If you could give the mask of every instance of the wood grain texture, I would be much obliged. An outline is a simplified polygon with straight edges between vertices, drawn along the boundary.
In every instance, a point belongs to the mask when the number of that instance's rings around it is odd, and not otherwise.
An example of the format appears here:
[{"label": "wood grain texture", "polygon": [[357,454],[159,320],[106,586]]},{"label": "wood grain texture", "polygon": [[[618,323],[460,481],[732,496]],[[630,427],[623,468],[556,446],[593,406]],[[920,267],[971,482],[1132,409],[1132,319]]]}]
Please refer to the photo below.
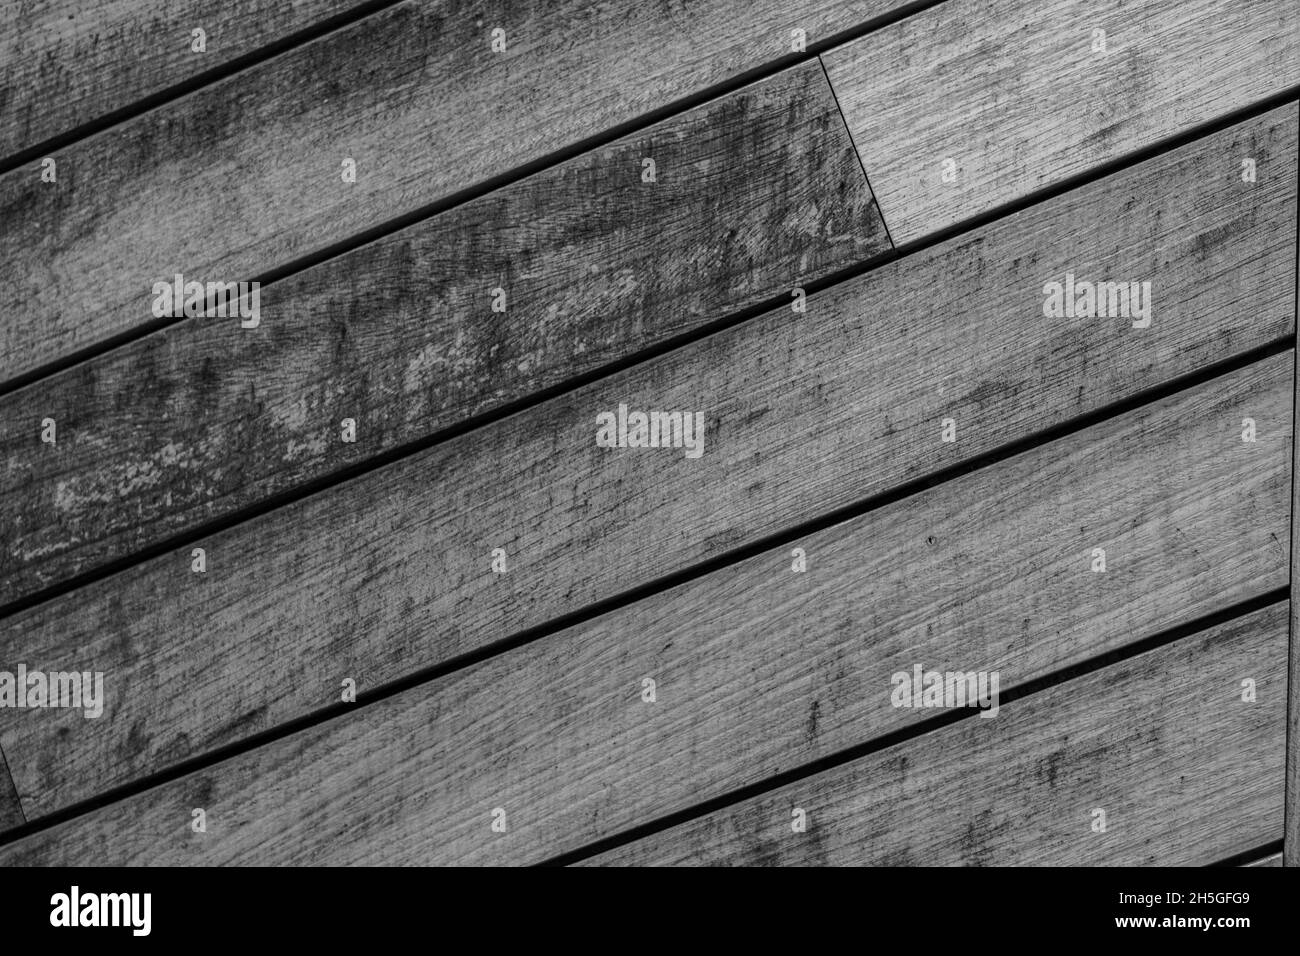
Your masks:
[{"label": "wood grain texture", "polygon": [[[106,863],[536,863],[909,725],[935,712],[891,707],[891,674],[919,663],[930,669],[998,670],[1004,690],[1284,584],[1287,576],[1290,443],[1291,355],[1277,356],[798,541],[808,556],[808,572],[791,573],[789,547],[771,551],[187,777],[76,821],[18,852],[20,862],[78,861],[92,851]],[[45,711],[25,716],[25,764],[46,767],[45,786],[88,772],[84,756],[61,764],[57,740],[97,729],[96,721],[56,721]],[[204,840],[191,839],[175,815],[188,799],[221,823]],[[1261,441],[1242,443],[1238,421],[1248,412],[1261,423]],[[1093,546],[1107,549],[1107,574],[1089,571]],[[508,833],[490,833],[494,807],[507,809]],[[656,702],[639,699],[646,677],[656,680]]]},{"label": "wood grain texture", "polygon": [[[152,322],[152,284],[178,273],[202,282],[252,280],[531,163],[790,55],[792,26],[816,42],[901,7],[905,0],[761,0],[738,17],[730,0],[687,5],[628,3],[593,5],[584,0],[539,4],[455,1],[444,3],[403,3],[61,151],[58,186],[41,183],[35,164],[0,177],[0,298],[10,310],[0,328],[0,383]],[[356,183],[343,183],[340,166],[346,157],[357,161]],[[491,52],[491,30],[506,30],[507,52]],[[665,182],[691,171],[663,168]]]},{"label": "wood grain texture", "polygon": [[[1259,845],[1273,837],[1282,824],[1287,609],[1285,602],[1004,706],[994,720],[972,718],[683,824],[587,861],[600,864],[828,865],[1205,865]],[[1240,681],[1248,675],[1257,681],[1257,702],[1242,703]],[[796,835],[789,824],[794,806],[807,811],[808,830]],[[1094,808],[1106,810],[1106,833],[1092,832]]]},{"label": "wood grain texture", "polygon": [[[1300,866],[1300,612],[1298,603],[1297,558],[1294,535],[1300,524],[1300,485],[1293,480],[1292,503],[1291,605],[1289,665],[1289,691],[1286,790],[1286,814],[1283,841],[1283,854],[1286,867]],[[1294,462],[1300,463],[1300,441],[1293,441]],[[1297,381],[1296,400],[1293,409],[1300,409],[1300,380]],[[1296,307],[1300,311],[1300,286],[1298,286]]]},{"label": "wood grain texture", "polygon": [[[900,245],[1003,205],[1300,84],[1300,8],[1291,0],[1256,0],[1250,3],[1203,0],[956,0],[925,10],[822,56],[894,241]],[[1093,52],[1094,30],[1105,30],[1106,53]],[[955,161],[956,182],[943,181],[944,162]]]},{"label": "wood grain texture", "polygon": [[[7,530],[0,556],[0,605],[256,503],[645,349],[891,249],[822,69],[812,61],[286,279],[265,290],[258,329],[241,329],[238,320],[194,318],[0,398],[0,527]],[[642,156],[657,156],[660,183],[641,182]],[[339,421],[355,419],[361,438],[355,445],[339,441]],[[45,417],[60,423],[57,446],[37,441]],[[491,311],[494,287],[507,290],[507,312]]]},{"label": "wood grain texture", "polygon": [[[10,2],[0,5],[0,159],[22,151],[284,39],[297,32],[365,5],[359,0],[231,0],[218,5],[197,0],[45,0],[39,3]],[[206,52],[191,51],[193,29],[204,29]]]},{"label": "wood grain texture", "polygon": [[[29,760],[23,734],[7,721],[2,738],[29,818],[334,702],[347,676],[364,692],[741,547],[1292,333],[1296,111],[1288,107],[809,298],[807,315],[780,310],[537,406],[333,489],[203,539],[208,571],[194,575],[188,546],[3,620],[0,645],[36,661],[86,661],[115,676],[110,713],[55,738],[55,757]],[[1100,277],[1148,277],[1159,292],[1150,329],[1132,329],[1130,319],[1043,320],[1041,284],[1068,271]],[[641,408],[706,412],[706,451],[696,460],[676,450],[596,448],[595,415],[622,402]],[[1243,191],[1235,160],[1247,142],[1278,175]],[[956,443],[939,441],[944,416],[959,422]],[[508,572],[491,573],[492,549],[507,551]]]}]

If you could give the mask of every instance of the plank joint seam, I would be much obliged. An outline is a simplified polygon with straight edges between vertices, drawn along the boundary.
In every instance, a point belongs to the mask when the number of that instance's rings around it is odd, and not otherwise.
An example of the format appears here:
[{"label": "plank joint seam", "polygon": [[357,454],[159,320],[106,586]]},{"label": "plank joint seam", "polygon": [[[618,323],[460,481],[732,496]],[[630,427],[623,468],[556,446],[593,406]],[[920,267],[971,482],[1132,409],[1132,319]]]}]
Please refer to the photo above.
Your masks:
[{"label": "plank joint seam", "polygon": [[0,745],[0,799],[6,793],[5,782],[8,781],[8,792],[12,797],[13,804],[19,816],[22,825],[26,825],[28,821],[19,796],[16,784],[4,753],[2,745]]}]

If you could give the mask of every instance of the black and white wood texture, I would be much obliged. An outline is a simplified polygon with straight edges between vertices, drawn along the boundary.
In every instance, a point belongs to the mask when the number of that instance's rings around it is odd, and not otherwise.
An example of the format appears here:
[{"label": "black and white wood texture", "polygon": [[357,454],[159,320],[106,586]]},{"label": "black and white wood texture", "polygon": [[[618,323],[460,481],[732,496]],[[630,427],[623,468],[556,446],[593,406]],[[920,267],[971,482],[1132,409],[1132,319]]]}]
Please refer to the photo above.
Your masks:
[{"label": "black and white wood texture", "polygon": [[[115,675],[114,706],[99,720],[61,721],[39,711],[0,711],[0,734],[28,814],[34,817],[332,704],[344,677],[369,691],[551,622],[954,466],[1294,333],[1295,109],[1284,108],[813,296],[799,316],[786,307],[536,406],[346,483],[185,545],[0,622],[0,634],[34,666],[89,659]],[[1098,275],[1147,275],[1164,293],[1151,328],[1135,329],[1128,318],[1052,323],[1042,317],[1042,283],[1071,269]],[[626,401],[634,407],[706,409],[705,453],[596,448],[595,416]],[[1234,158],[1248,143],[1276,173],[1251,190],[1240,183]],[[491,574],[492,551],[505,550],[508,573]],[[957,442],[941,442],[942,420],[956,421]],[[207,573],[192,573],[194,547],[204,550]]]},{"label": "black and white wood texture", "polygon": [[[696,3],[349,0],[50,1],[0,9],[0,865],[149,864],[1294,865],[1300,858],[1300,635],[1295,618],[1297,222],[1300,8],[1291,0],[816,0]],[[918,669],[999,676],[998,708],[899,706],[894,678]],[[259,321],[155,311],[155,283],[259,282]],[[700,446],[604,447],[599,419],[622,410],[700,415]],[[104,710],[16,705],[19,673],[102,673]],[[1104,284],[1102,295],[1054,310],[1052,290]]]},{"label": "black and white wood texture", "polygon": [[[592,862],[610,864],[760,864],[1171,865],[1208,864],[1270,839],[1282,825],[1285,716],[1287,606],[1279,604],[1011,704],[994,721],[975,718],[779,789],[597,857]],[[1241,701],[1241,675],[1253,675],[1262,694],[1254,704]],[[811,823],[803,835],[790,831],[790,807],[804,808]],[[1105,833],[1092,830],[1093,811],[1107,811]]]},{"label": "black and white wood texture", "polygon": [[[407,0],[55,152],[61,186],[47,189],[35,161],[0,177],[0,261],[0,301],[17,304],[0,327],[0,386],[157,324],[149,309],[151,284],[178,273],[200,281],[237,281],[279,276],[289,266],[357,243],[359,238],[489,185],[495,179],[760,69],[793,58],[791,30],[799,27],[815,42],[861,27],[903,5],[904,0],[761,0],[738,15],[733,0],[697,4],[464,2],[430,3]],[[342,183],[343,160],[356,162],[356,182]],[[494,29],[504,30],[504,53],[490,48]]]},{"label": "black and white wood texture", "polygon": [[1300,86],[1300,37],[1293,0],[1010,0],[950,0],[826,54],[823,59],[895,240],[900,245],[1092,170],[1220,116]]},{"label": "black and white wood texture", "polygon": [[[513,651],[115,805],[17,846],[16,862],[65,862],[93,846],[105,863],[536,863],[912,724],[929,712],[891,707],[891,675],[919,662],[935,670],[998,671],[1003,688],[1017,686],[1285,584],[1288,556],[1290,354],[1283,354],[797,541],[810,560],[805,575],[790,573],[790,548],[785,546]],[[1282,738],[1285,689],[1283,637],[1271,644],[1277,666],[1257,680],[1272,697],[1247,722],[1252,732]],[[166,823],[187,803],[222,823],[201,838]],[[1240,442],[1238,421],[1250,412],[1269,434],[1254,446]],[[512,822],[507,832],[485,842],[482,825],[500,805]],[[90,765],[51,751],[28,755],[33,766]],[[31,779],[18,770],[25,794],[59,788],[60,781]],[[1108,574],[1086,571],[1094,546],[1107,549]],[[1277,747],[1272,792],[1280,809],[1282,747]],[[78,728],[68,719],[48,743],[76,738]],[[645,677],[658,685],[654,704],[639,698]]]},{"label": "black and white wood texture", "polygon": [[219,5],[193,0],[50,0],[19,2],[0,4],[0,161],[5,163],[133,110],[143,109],[163,96],[181,94],[188,85],[272,52],[280,46],[328,29],[376,4],[355,0],[227,0]]},{"label": "black and white wood texture", "polygon": [[[216,318],[184,321],[0,398],[0,514],[14,533],[0,557],[0,605],[177,537],[263,501],[429,437],[761,304],[790,299],[792,290],[887,253],[891,247],[822,70],[809,62],[279,282],[265,290],[257,329]],[[46,416],[60,424],[55,452],[31,438]],[[658,181],[652,188],[642,182],[642,157],[655,157]],[[355,420],[360,440],[340,442],[340,421]],[[505,312],[493,312],[494,288],[503,290]]]}]

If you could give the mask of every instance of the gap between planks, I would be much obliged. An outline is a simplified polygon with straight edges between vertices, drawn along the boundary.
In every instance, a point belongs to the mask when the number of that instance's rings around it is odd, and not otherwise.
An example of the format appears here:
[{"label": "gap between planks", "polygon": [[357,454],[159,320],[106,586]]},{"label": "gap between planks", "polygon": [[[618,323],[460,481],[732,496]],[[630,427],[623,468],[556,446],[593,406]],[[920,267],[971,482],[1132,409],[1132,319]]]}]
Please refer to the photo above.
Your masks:
[{"label": "gap between planks", "polygon": [[[827,72],[824,59],[819,54],[818,62],[831,94],[833,104],[839,115],[850,144],[855,153],[868,189],[870,190],[870,180],[861,152],[854,139],[853,132],[839,102],[838,96]],[[883,213],[877,203],[877,211],[884,227],[888,241],[897,254],[898,245],[894,242]]]},{"label": "gap between planks", "polygon": [[1260,867],[1283,866],[1282,859],[1283,839],[1278,839],[1211,864],[1212,867]]}]

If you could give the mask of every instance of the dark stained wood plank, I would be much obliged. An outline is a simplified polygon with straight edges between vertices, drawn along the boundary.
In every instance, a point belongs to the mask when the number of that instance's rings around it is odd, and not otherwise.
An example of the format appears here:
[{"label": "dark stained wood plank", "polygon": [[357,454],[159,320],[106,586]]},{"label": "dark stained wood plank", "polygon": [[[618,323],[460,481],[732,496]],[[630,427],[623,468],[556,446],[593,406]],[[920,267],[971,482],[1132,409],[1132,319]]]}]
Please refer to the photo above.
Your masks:
[{"label": "dark stained wood plank", "polygon": [[[0,605],[304,484],[748,308],[891,249],[820,65],[811,61],[278,283],[265,290],[258,331],[221,319],[186,321],[0,398],[0,527],[7,529],[0,555]],[[33,440],[46,417],[58,423],[55,447]],[[656,156],[661,182],[642,183],[642,157]],[[339,442],[339,421],[355,419],[360,440]],[[506,313],[492,312],[493,288],[507,290]]]},{"label": "dark stained wood plank", "polygon": [[[604,854],[589,862],[608,864],[927,865],[1204,865],[1267,842],[1282,824],[1284,762],[1287,604],[1281,603],[1005,706],[994,720],[971,719],[797,782]],[[791,832],[791,811],[796,806],[807,812],[807,832]],[[1257,680],[1257,701],[1242,702],[1242,676]],[[1093,832],[1096,808],[1106,811],[1106,832]]]},{"label": "dark stained wood plank", "polygon": [[[791,29],[804,29],[810,41],[824,40],[897,10],[906,0],[760,0],[739,17],[731,0],[669,5],[631,2],[597,5],[581,0],[539,4],[454,1],[445,3],[402,3],[59,152],[60,183],[42,184],[35,165],[0,176],[0,298],[9,310],[0,328],[0,383],[39,370],[95,345],[157,322],[150,311],[153,284],[178,273],[202,282],[252,280],[547,157],[793,55]],[[356,183],[343,182],[343,160],[357,163]],[[506,51],[491,50],[494,29],[505,30]],[[663,182],[693,171],[661,168]]]},{"label": "dark stained wood plank", "polygon": [[[0,160],[245,57],[308,28],[326,26],[338,17],[371,4],[356,0],[294,0],[288,3],[263,0],[229,0],[218,5],[196,0],[48,0],[38,3],[11,2],[0,5]],[[194,51],[196,27],[204,31],[202,52]]]},{"label": "dark stained wood plank", "polygon": [[[1236,3],[1208,0],[954,0],[919,13],[822,55],[895,244],[900,245],[1003,205],[1300,84],[1300,7],[1291,0]],[[945,162],[951,158],[956,179],[945,180]],[[1104,30],[1105,53],[1092,49]]]},{"label": "dark stained wood plank", "polygon": [[[1278,356],[801,540],[809,570],[792,574],[790,548],[778,548],[321,726],[212,767],[55,831],[21,862],[75,861],[93,845],[106,862],[528,863],[548,858],[909,725],[935,712],[891,707],[891,675],[920,663],[928,669],[997,670],[1006,689],[1285,583],[1290,462],[1291,355]],[[57,742],[96,723],[51,720],[48,712],[27,713],[23,764],[46,767],[44,786],[89,772],[86,753],[65,763]],[[189,799],[221,825],[198,842],[167,821]],[[1247,411],[1263,425],[1260,442],[1243,444],[1237,422]],[[1107,573],[1089,571],[1093,546],[1108,550]],[[507,833],[491,834],[491,812],[499,806],[507,811]],[[103,744],[96,763],[109,764],[120,742]],[[641,700],[645,678],[656,681],[654,703]]]},{"label": "dark stained wood plank", "polygon": [[[1293,333],[1296,111],[1290,106],[811,297],[804,316],[778,310],[665,356],[566,394],[333,489],[196,542],[206,551],[207,572],[192,574],[190,545],[3,620],[0,641],[34,661],[88,660],[116,677],[111,712],[58,739],[58,758],[27,764],[20,739],[3,736],[29,817],[40,816],[112,783],[138,776],[338,701],[340,681],[351,676],[363,691],[454,658],[811,520]],[[1128,318],[1044,320],[1042,285],[1066,275],[1146,280],[1158,291],[1151,327],[1135,330]],[[703,411],[705,452],[596,448],[596,415],[625,402],[642,409]],[[1257,151],[1268,174],[1250,190],[1239,181],[1236,162],[1244,142]],[[940,441],[945,417],[958,422],[957,442]],[[507,553],[506,574],[490,570],[498,547]],[[61,777],[61,764],[82,769],[76,780]]]}]

